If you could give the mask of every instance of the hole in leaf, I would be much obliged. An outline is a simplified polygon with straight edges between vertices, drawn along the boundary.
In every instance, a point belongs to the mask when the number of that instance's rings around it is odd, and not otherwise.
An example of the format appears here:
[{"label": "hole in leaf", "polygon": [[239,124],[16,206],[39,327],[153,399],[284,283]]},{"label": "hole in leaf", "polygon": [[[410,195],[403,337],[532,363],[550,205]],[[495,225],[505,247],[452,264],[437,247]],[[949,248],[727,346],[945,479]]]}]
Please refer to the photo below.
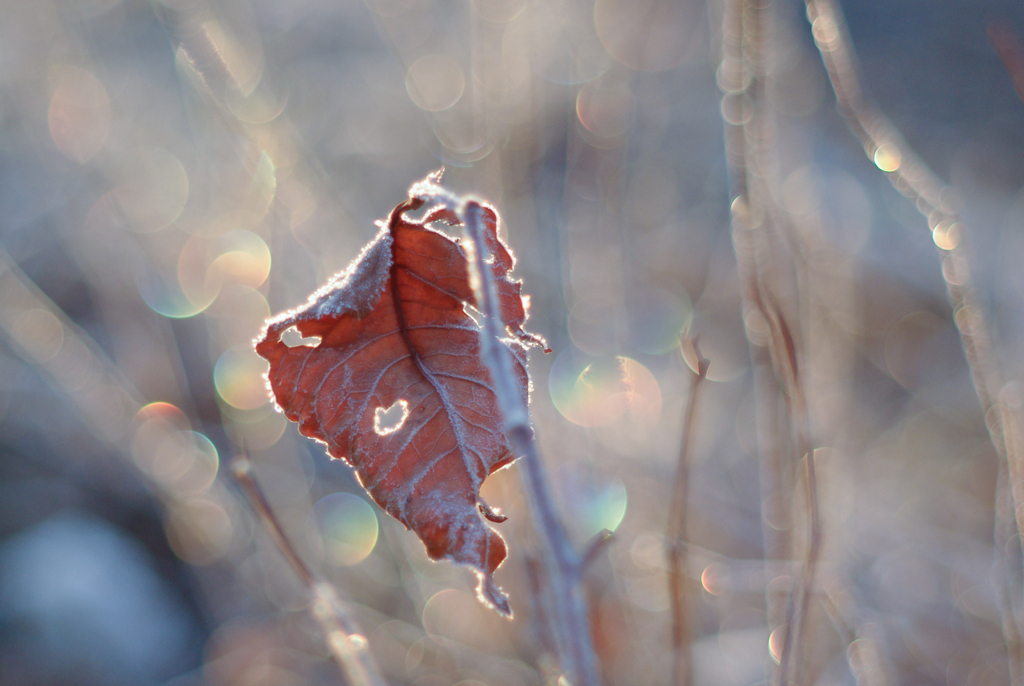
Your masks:
[{"label": "hole in leaf", "polygon": [[404,399],[400,399],[388,408],[378,407],[375,412],[374,429],[377,434],[382,436],[390,434],[400,429],[409,415],[408,404]]},{"label": "hole in leaf", "polygon": [[481,312],[474,307],[468,304],[464,304],[463,309],[466,314],[477,324],[477,326],[482,328],[484,316]]},{"label": "hole in leaf", "polygon": [[281,336],[281,341],[291,348],[306,345],[315,347],[319,345],[321,338],[316,336],[303,337],[296,327],[292,326],[283,332]]}]

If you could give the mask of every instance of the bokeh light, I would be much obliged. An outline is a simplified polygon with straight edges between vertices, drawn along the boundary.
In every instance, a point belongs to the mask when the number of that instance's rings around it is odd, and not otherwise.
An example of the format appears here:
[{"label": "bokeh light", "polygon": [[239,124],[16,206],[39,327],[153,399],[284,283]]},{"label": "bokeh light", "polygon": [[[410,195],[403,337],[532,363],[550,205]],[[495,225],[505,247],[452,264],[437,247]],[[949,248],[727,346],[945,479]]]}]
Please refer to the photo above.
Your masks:
[{"label": "bokeh light", "polygon": [[577,96],[576,109],[579,121],[594,138],[587,137],[591,144],[601,147],[611,146],[627,132],[631,126],[635,107],[634,99],[626,83],[613,81],[595,80],[584,85]]},{"label": "bokeh light", "polygon": [[453,640],[486,651],[501,638],[507,622],[481,603],[473,594],[463,590],[453,589],[445,589],[434,594],[425,603],[422,614],[422,622],[424,629],[430,636]]},{"label": "bokeh light", "polygon": [[240,284],[229,284],[220,289],[218,296],[206,311],[208,327],[213,338],[224,347],[250,345],[263,328],[264,323],[271,315],[270,306],[262,293],[252,287]]},{"label": "bokeh light", "polygon": [[629,599],[634,605],[647,611],[659,613],[667,611],[669,604],[669,599],[667,583],[664,575],[653,571],[647,571],[629,576],[624,579],[626,592]]},{"label": "bokeh light", "polygon": [[881,171],[888,172],[895,172],[901,166],[901,155],[899,150],[895,145],[889,144],[883,144],[874,151],[872,158],[876,165]]},{"label": "bokeh light", "polygon": [[68,158],[79,163],[85,163],[98,153],[107,138],[111,119],[110,102],[104,85],[90,72],[74,66],[63,66],[55,69],[53,79],[56,83],[49,107],[48,118],[50,134],[57,148]]},{"label": "bokeh light", "polygon": [[284,88],[274,89],[268,84],[266,79],[261,79],[252,92],[246,94],[237,89],[229,89],[225,94],[225,102],[232,114],[242,121],[251,124],[266,124],[277,118],[284,110],[288,101],[288,94]]},{"label": "bokeh light", "polygon": [[455,60],[444,55],[429,54],[419,58],[409,67],[406,77],[406,88],[410,98],[421,109],[431,112],[438,112],[452,108],[462,95],[465,87],[465,77],[461,68]]},{"label": "bokeh light", "polygon": [[628,311],[632,344],[636,350],[649,354],[662,354],[679,348],[680,338],[684,331],[688,330],[692,322],[693,312],[690,300],[685,291],[673,293],[659,288],[639,289],[630,294]]},{"label": "bokeh light", "polygon": [[[1004,621],[994,580],[1016,580],[1007,597],[1020,598],[1019,574],[992,574],[994,560],[1014,545],[1012,492],[998,492],[1000,455],[985,435],[999,414],[1013,415],[1021,362],[1024,227],[1023,112],[1012,55],[1024,44],[1022,3],[861,3],[847,16],[814,19],[760,3],[737,24],[726,6],[683,0],[367,0],[363,3],[170,0],[10,0],[0,27],[0,338],[0,682],[20,686],[71,679],[86,686],[114,683],[317,686],[338,682],[329,648],[369,650],[390,684],[492,686],[566,683],[552,656],[550,585],[532,502],[515,463],[485,479],[481,498],[503,514],[508,556],[494,579],[509,595],[515,619],[501,619],[478,602],[471,570],[430,559],[415,535],[383,517],[346,461],[333,459],[268,400],[264,363],[251,348],[270,316],[295,307],[356,255],[413,182],[443,163],[447,188],[494,203],[532,305],[526,328],[547,338],[554,354],[531,353],[531,421],[561,514],[578,552],[603,528],[616,534],[587,561],[586,589],[602,684],[664,683],[672,674],[666,524],[695,361],[679,338],[695,336],[710,366],[691,433],[687,583],[691,592],[695,683],[740,686],[769,678],[806,525],[790,397],[775,384],[770,320],[753,306],[745,257],[756,256],[758,287],[790,324],[822,497],[823,548],[798,674],[835,682],[998,684],[1007,680]],[[222,461],[243,452],[298,555],[332,585],[359,625],[351,638],[310,620],[307,589],[243,502]],[[78,511],[139,554],[134,564],[158,579],[117,598],[116,549],[64,538],[92,567],[22,557],[19,586],[7,582],[24,540]],[[859,94],[877,105],[870,143],[857,142],[837,118],[831,80],[814,43],[841,58],[847,29],[857,38],[848,63],[864,74]],[[991,354],[1003,386],[998,408],[982,413],[965,359]],[[946,286],[973,294],[998,335],[963,352],[956,326],[976,332],[970,308],[949,307]],[[111,609],[147,620],[117,654],[103,636],[126,636]],[[390,413],[369,406],[364,429],[386,431],[404,414],[400,402]],[[745,170],[724,152],[723,126],[753,153]],[[187,616],[184,656],[165,638],[174,615]],[[743,179],[762,197],[733,206],[732,181]],[[160,656],[165,672],[137,670],[131,656]],[[729,207],[751,224],[734,234]],[[111,632],[82,630],[108,616]],[[914,187],[929,195],[914,207]]]},{"label": "bokeh light", "polygon": [[591,428],[609,425],[624,417],[634,424],[651,425],[657,423],[661,412],[662,397],[658,382],[648,369],[638,361],[622,356],[603,358],[587,364],[577,371],[580,364],[571,351],[564,352],[552,367],[549,383],[552,401],[561,414],[573,423]]},{"label": "bokeh light", "polygon": [[562,502],[567,503],[567,510],[571,510],[572,515],[567,517],[573,530],[584,540],[591,538],[604,530],[614,532],[622,522],[626,514],[628,498],[625,486],[620,479],[597,476],[590,465],[574,463],[560,467],[558,474],[559,490]]},{"label": "bokeh light", "polygon": [[190,430],[188,419],[180,409],[173,404],[156,401],[145,406],[135,416],[135,428],[131,438],[131,451],[135,464],[146,474],[157,482],[180,493],[195,494],[203,492],[212,485],[219,471],[219,456],[216,447],[205,435]]},{"label": "bokeh light", "polygon": [[179,217],[189,196],[189,176],[180,160],[168,151],[153,145],[136,149],[129,154],[120,172],[121,184],[112,191],[120,209],[132,230],[141,233],[151,233],[165,228]]},{"label": "bokeh light", "polygon": [[228,552],[233,541],[235,530],[231,517],[220,502],[206,497],[196,497],[172,504],[166,523],[167,538],[174,553],[183,560],[194,565],[205,565],[214,563],[224,557]]},{"label": "bokeh light", "polygon": [[678,66],[692,47],[691,43],[697,34],[699,5],[688,0],[598,0],[594,6],[594,21],[603,44],[610,54],[623,64],[635,70],[656,72],[668,70]]},{"label": "bokeh light", "polygon": [[137,273],[137,287],[139,295],[146,304],[155,312],[165,317],[173,319],[182,319],[196,316],[205,310],[212,303],[212,298],[206,300],[195,293],[195,301],[189,297],[183,292],[176,279],[165,277],[154,270],[140,269]]},{"label": "bokeh light", "polygon": [[378,520],[373,508],[361,497],[348,493],[335,493],[320,499],[313,508],[327,558],[334,564],[342,566],[352,566],[364,560],[373,550],[378,540]]},{"label": "bokeh light", "polygon": [[217,236],[196,235],[190,238],[182,250],[178,262],[178,280],[181,291],[193,306],[200,311],[206,309],[218,295],[222,286],[226,284],[238,284],[257,289],[266,279],[271,268],[271,255],[266,243],[257,235],[245,230],[237,230]]},{"label": "bokeh light", "polygon": [[229,406],[226,410],[226,414],[231,420],[230,424],[225,427],[234,442],[251,450],[264,450],[276,444],[284,434],[288,422],[282,413],[276,411],[271,403],[252,410],[244,410]]},{"label": "bokeh light", "polygon": [[244,410],[255,409],[270,402],[264,376],[268,367],[267,363],[255,353],[251,346],[245,344],[227,349],[219,358],[214,368],[214,381],[219,397],[233,407]]},{"label": "bokeh light", "polygon": [[32,308],[18,315],[12,326],[12,332],[19,344],[41,363],[51,360],[59,353],[64,341],[64,335],[63,324],[49,311],[38,308]]}]

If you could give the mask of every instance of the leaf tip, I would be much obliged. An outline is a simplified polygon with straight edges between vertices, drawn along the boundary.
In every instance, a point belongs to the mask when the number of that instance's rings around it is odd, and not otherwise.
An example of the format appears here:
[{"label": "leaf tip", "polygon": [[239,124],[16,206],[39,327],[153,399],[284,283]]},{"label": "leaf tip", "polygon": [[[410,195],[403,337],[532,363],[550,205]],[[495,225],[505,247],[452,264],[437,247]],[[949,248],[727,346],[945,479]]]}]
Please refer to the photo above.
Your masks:
[{"label": "leaf tip", "polygon": [[478,571],[477,574],[479,581],[476,591],[479,600],[484,604],[494,609],[497,613],[510,620],[514,617],[509,602],[507,594],[496,584],[493,578],[489,574],[485,574]]},{"label": "leaf tip", "polygon": [[508,517],[502,514],[497,510],[491,507],[481,499],[478,502],[478,507],[482,515],[491,522],[500,523],[507,521]]}]

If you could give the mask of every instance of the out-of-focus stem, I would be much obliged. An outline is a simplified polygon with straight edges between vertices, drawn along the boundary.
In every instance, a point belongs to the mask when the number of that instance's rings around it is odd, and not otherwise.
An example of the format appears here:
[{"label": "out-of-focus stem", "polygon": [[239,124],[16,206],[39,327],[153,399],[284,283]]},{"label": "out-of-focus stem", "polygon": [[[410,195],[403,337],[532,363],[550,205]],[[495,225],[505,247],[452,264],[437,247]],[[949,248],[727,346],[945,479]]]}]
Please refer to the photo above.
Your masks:
[{"label": "out-of-focus stem", "polygon": [[993,530],[994,550],[994,569],[997,582],[997,593],[1001,615],[1001,626],[1008,653],[1008,665],[1011,684],[1020,684],[1022,664],[1021,653],[1021,638],[1018,625],[1015,617],[1013,589],[1020,588],[1020,569],[1011,550],[1011,545],[1016,549],[1014,516],[1012,512],[1012,499],[1008,485],[1008,471],[1005,461],[999,461],[995,498],[995,513]]},{"label": "out-of-focus stem", "polygon": [[791,414],[795,421],[799,453],[803,470],[804,502],[807,512],[808,539],[799,584],[789,601],[779,666],[776,682],[782,684],[795,683],[794,669],[799,663],[799,651],[802,643],[810,599],[814,589],[822,538],[822,529],[815,461],[809,433],[809,419],[805,403],[803,385],[794,373],[783,382],[792,407]]},{"label": "out-of-focus stem", "polygon": [[301,559],[288,539],[256,479],[250,461],[244,457],[236,457],[232,465],[233,473],[249,503],[267,532],[306,588],[311,600],[311,613],[323,631],[326,643],[351,686],[387,686],[368,648],[368,644],[357,623],[344,606],[332,585],[318,578]]},{"label": "out-of-focus stem", "polygon": [[[742,123],[752,117],[754,112],[752,86],[753,76],[745,58],[744,1],[740,0],[726,0],[723,21],[723,50],[719,81],[723,91],[722,109],[726,114],[724,131],[726,155],[729,170],[733,244],[741,287],[744,321],[752,314],[760,314],[761,309],[756,255],[760,237],[753,232],[749,217],[747,157],[749,144]],[[787,542],[780,523],[789,518],[782,513],[786,504],[783,497],[785,436],[781,429],[780,413],[780,391],[773,369],[766,341],[754,339],[748,331],[750,354],[753,367],[759,472],[761,499],[763,548],[765,559],[783,559]]]},{"label": "out-of-focus stem", "polygon": [[548,577],[552,590],[554,632],[563,668],[572,686],[595,686],[599,683],[596,660],[591,640],[586,603],[581,586],[583,568],[580,558],[572,546],[557,512],[550,486],[537,449],[527,407],[517,387],[510,352],[501,342],[500,317],[495,286],[487,260],[487,247],[483,237],[482,206],[472,199],[459,204],[456,210],[472,245],[470,268],[477,294],[477,302],[484,317],[481,335],[481,357],[490,372],[504,417],[507,435],[514,453],[521,456],[524,479],[534,507],[538,528],[548,553],[545,557]]},{"label": "out-of-focus stem", "polygon": [[860,604],[855,602],[853,591],[844,577],[832,576],[823,581],[823,605],[847,644],[846,656],[850,672],[856,680],[857,686],[895,686],[890,676],[890,670],[881,647],[884,643],[880,634],[880,623],[867,621]]},{"label": "out-of-focus stem", "polygon": [[536,447],[531,428],[521,426],[509,430],[509,437],[514,451],[522,456],[525,481],[537,512],[538,526],[548,552],[545,560],[554,603],[555,634],[561,655],[562,664],[571,685],[599,685],[596,657],[592,646],[586,601],[581,586],[582,566],[556,513],[545,471]]},{"label": "out-of-focus stem", "polygon": [[691,686],[693,681],[692,643],[689,595],[688,564],[688,542],[687,519],[688,510],[690,454],[700,391],[707,374],[709,361],[701,356],[696,340],[691,338],[684,338],[682,344],[697,366],[692,375],[690,391],[684,414],[680,452],[670,505],[670,511],[667,532],[668,587],[673,624],[672,628],[673,672],[672,683],[678,686]]},{"label": "out-of-focus stem", "polygon": [[[810,436],[810,423],[800,369],[798,331],[788,324],[766,275],[770,268],[769,243],[780,213],[775,206],[768,171],[774,136],[766,88],[771,4],[765,1],[727,0],[723,28],[723,56],[720,78],[724,93],[723,102],[726,124],[726,150],[732,184],[732,234],[742,288],[743,308],[753,363],[759,366],[754,377],[759,384],[770,383],[772,377],[763,370],[769,360],[787,411],[788,446],[803,465],[802,479],[807,529],[807,543],[799,581],[788,601],[778,667],[774,679],[775,686],[788,686],[798,658],[797,649],[803,638],[803,627],[814,585],[822,535],[817,482]],[[762,467],[763,508],[770,505],[771,492],[765,492],[766,478],[780,484],[784,473],[780,459],[769,470],[765,462],[775,447],[761,444],[759,448]],[[758,414],[773,413],[773,408],[758,404]],[[767,329],[766,335],[750,325],[755,321]],[[767,426],[765,416],[758,416],[758,426]],[[759,400],[764,397],[765,388],[757,388]]]},{"label": "out-of-focus stem", "polygon": [[[837,4],[832,0],[806,0],[807,17],[812,26],[812,32],[839,106],[851,130],[863,145],[865,152],[901,193],[913,201],[921,214],[926,217],[934,241],[942,256],[942,271],[963,348],[991,441],[1001,462],[1005,463],[1008,478],[999,483],[1009,491],[1018,541],[1024,543],[1020,535],[1024,528],[1024,461],[1020,441],[1012,440],[1021,434],[1021,406],[1014,388],[1006,384],[995,356],[992,331],[985,309],[981,306],[969,267],[967,228],[957,214],[954,193],[909,147],[897,129],[875,108],[865,100],[856,67],[852,44]],[[1003,624],[1013,685],[1024,684],[1020,641],[1021,625],[1018,609],[1003,602]],[[1006,551],[996,540],[997,567],[1007,566]],[[999,594],[1006,599],[1019,597],[1021,588],[1010,587]],[[1011,583],[1011,575],[1003,574],[1003,583]],[[1001,516],[997,505],[996,519]]]}]

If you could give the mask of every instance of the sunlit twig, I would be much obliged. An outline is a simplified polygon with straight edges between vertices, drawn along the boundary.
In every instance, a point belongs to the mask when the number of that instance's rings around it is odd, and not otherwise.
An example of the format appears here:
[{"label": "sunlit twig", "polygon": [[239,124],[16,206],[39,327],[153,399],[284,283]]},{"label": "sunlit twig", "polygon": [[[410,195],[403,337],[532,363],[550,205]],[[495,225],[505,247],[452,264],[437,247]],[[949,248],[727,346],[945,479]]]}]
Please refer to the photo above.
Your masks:
[{"label": "sunlit twig", "polygon": [[488,262],[489,253],[483,233],[483,205],[474,199],[459,197],[439,185],[439,172],[411,188],[409,196],[441,203],[457,216],[468,239],[468,264],[478,308],[483,315],[481,323],[481,360],[489,370],[508,439],[514,454],[521,456],[524,482],[534,507],[537,527],[547,549],[545,557],[547,579],[552,591],[554,636],[559,650],[561,665],[569,682],[575,686],[595,686],[599,683],[597,661],[591,638],[586,600],[582,591],[583,560],[573,547],[557,512],[550,484],[536,445],[530,414],[512,366],[511,353],[501,341],[507,334],[507,327],[503,326],[493,272]]},{"label": "sunlit twig", "polygon": [[496,293],[490,269],[486,263],[487,250],[482,231],[482,206],[471,200],[461,206],[460,216],[474,248],[474,258],[471,262],[471,272],[475,273],[477,299],[483,313],[482,351],[481,356],[491,373],[505,420],[507,433],[514,452],[522,456],[525,480],[537,515],[538,527],[549,553],[545,558],[555,606],[554,620],[563,669],[574,686],[595,686],[599,683],[596,660],[591,640],[586,603],[581,586],[583,563],[570,542],[556,509],[550,485],[536,446],[527,408],[516,390],[510,355],[505,347],[499,343],[501,336],[498,327],[500,320]]}]

